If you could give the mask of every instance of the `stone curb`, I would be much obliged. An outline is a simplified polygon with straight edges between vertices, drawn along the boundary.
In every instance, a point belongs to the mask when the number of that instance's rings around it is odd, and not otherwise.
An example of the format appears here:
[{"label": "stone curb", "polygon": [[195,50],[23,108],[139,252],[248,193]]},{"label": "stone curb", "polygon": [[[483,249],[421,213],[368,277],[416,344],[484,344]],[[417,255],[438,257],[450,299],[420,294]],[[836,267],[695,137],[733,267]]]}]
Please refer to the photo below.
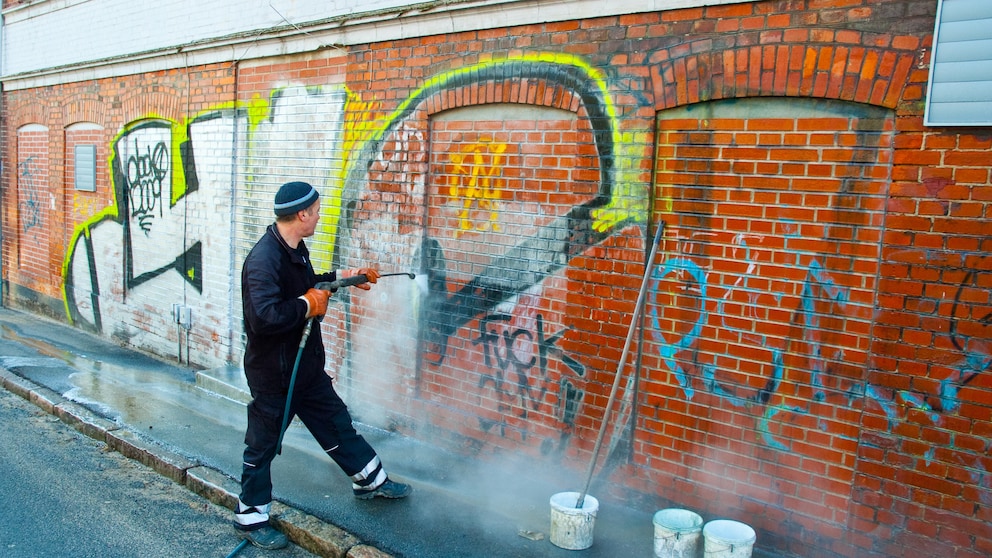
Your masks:
[{"label": "stone curb", "polygon": [[[198,463],[148,440],[113,421],[105,418],[43,386],[38,385],[0,367],[0,387],[34,404],[86,436],[104,442],[112,449],[131,459],[141,463],[211,502],[231,510],[235,508],[239,486],[236,481],[221,472]],[[390,554],[362,543],[360,539],[332,524],[277,501],[273,503],[272,523],[287,535],[290,540],[305,550],[325,558],[393,558]]]},{"label": "stone curb", "polygon": [[123,430],[107,431],[106,436],[106,443],[112,449],[133,460],[141,463],[179,484],[185,485],[186,471],[198,464],[180,455],[162,448],[153,442],[146,440],[129,430]]},{"label": "stone curb", "polygon": [[71,401],[64,401],[54,406],[54,413],[60,420],[86,436],[99,440],[105,440],[108,433],[119,429],[120,425],[113,421],[97,415],[83,406]]},{"label": "stone curb", "polygon": [[26,400],[31,401],[31,389],[36,386],[32,383],[0,367],[0,385],[10,392]]},{"label": "stone curb", "polygon": [[318,555],[339,558],[350,556],[350,549],[362,543],[358,538],[335,526],[326,523],[315,517],[277,502],[273,506],[273,523],[290,538],[300,546]]}]

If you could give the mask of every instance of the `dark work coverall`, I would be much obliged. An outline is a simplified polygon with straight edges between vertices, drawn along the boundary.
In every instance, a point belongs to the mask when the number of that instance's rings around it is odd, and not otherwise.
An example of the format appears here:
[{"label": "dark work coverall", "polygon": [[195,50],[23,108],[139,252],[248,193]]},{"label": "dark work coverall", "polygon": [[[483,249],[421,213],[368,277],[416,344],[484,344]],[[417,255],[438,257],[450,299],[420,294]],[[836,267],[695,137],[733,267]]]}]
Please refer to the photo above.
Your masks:
[{"label": "dark work coverall", "polygon": [[[319,281],[334,281],[336,273],[315,274],[303,240],[296,249],[289,247],[273,223],[247,256],[242,269],[242,295],[247,343],[244,358],[244,368],[253,400],[249,404],[240,500],[236,518],[239,527],[249,530],[266,525],[272,496],[271,464],[276,454],[290,380],[306,320],[306,303],[298,298]],[[330,377],[324,372],[325,356],[321,339],[319,319],[315,319],[300,360],[291,403],[289,421],[298,416],[321,447],[352,480],[354,488],[376,487],[387,478],[376,452],[355,429],[348,409],[334,389]]]}]

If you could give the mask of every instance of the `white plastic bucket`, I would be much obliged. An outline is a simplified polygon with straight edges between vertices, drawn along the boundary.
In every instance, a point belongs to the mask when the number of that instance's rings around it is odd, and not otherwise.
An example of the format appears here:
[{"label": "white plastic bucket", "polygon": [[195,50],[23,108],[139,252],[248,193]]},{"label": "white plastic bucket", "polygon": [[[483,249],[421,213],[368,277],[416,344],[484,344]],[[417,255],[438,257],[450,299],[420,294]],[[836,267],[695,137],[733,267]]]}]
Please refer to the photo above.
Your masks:
[{"label": "white plastic bucket", "polygon": [[579,492],[562,492],[553,495],[550,500],[551,510],[551,519],[550,540],[552,544],[561,548],[571,550],[581,550],[589,548],[593,542],[593,534],[596,514],[598,510],[598,500],[592,496],[586,495],[580,508],[576,507],[580,494]]},{"label": "white plastic bucket", "polygon": [[703,524],[703,518],[696,513],[685,509],[670,508],[661,510],[655,513],[653,518],[654,530],[654,557],[659,558],[697,558],[700,536]]},{"label": "white plastic bucket", "polygon": [[705,558],[750,558],[756,537],[755,531],[749,526],[743,523],[731,520],[714,520],[705,524],[703,528]]}]

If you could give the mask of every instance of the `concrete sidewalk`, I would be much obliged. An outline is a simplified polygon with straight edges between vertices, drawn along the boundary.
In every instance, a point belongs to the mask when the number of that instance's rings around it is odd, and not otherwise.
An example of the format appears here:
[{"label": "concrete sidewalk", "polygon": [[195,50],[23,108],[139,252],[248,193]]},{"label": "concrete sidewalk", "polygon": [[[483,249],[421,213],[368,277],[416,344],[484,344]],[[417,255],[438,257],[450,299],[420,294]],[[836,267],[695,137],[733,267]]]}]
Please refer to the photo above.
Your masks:
[{"label": "concrete sidewalk", "polygon": [[[359,501],[351,495],[351,483],[296,421],[286,434],[283,453],[273,464],[275,522],[295,543],[321,556],[361,558],[385,557],[582,557],[653,556],[653,511],[639,511],[601,497],[592,547],[581,551],[564,550],[549,542],[551,494],[582,489],[584,465],[569,468],[579,471],[545,470],[515,462],[511,455],[493,463],[460,456],[384,431],[357,425],[380,455],[390,476],[413,485],[414,492],[408,499]],[[0,309],[0,384],[95,439],[105,440],[109,447],[148,466],[214,502],[232,509],[238,492],[245,421],[246,387],[239,368],[197,371],[123,348],[84,332],[12,309]],[[238,542],[232,530],[232,548]],[[596,483],[589,493],[596,495]]]}]

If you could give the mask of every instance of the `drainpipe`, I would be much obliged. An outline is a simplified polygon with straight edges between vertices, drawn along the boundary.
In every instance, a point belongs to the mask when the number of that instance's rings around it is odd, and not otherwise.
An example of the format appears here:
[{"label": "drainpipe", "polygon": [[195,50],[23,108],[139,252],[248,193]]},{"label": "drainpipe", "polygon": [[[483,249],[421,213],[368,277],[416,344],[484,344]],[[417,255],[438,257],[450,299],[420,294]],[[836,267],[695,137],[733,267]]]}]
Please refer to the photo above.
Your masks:
[{"label": "drainpipe", "polygon": [[[3,263],[3,259],[0,255],[0,308],[4,307],[6,299],[7,285]],[[0,14],[0,76],[5,75],[3,60],[3,56],[5,51],[3,42],[4,36],[5,21],[1,12]],[[0,195],[0,248],[4,242],[3,231],[3,221],[4,209],[2,201],[2,195]],[[7,123],[5,119],[0,118],[0,146],[5,145],[2,140],[7,135]],[[3,115],[3,82],[0,80],[0,115]],[[0,176],[4,174],[2,162],[5,154],[4,149],[0,147]],[[0,188],[0,194],[4,191]]]},{"label": "drainpipe", "polygon": [[230,209],[232,213],[230,223],[229,272],[230,282],[228,312],[228,347],[226,359],[228,363],[232,362],[234,357],[234,346],[236,335],[234,304],[240,303],[240,298],[236,292],[235,286],[238,269],[236,264],[237,250],[235,239],[237,238],[237,220],[236,216],[237,206],[238,170],[238,159],[239,107],[238,103],[240,59],[233,59],[232,68],[234,74],[233,95],[233,102],[234,112],[232,120],[232,135]]}]

